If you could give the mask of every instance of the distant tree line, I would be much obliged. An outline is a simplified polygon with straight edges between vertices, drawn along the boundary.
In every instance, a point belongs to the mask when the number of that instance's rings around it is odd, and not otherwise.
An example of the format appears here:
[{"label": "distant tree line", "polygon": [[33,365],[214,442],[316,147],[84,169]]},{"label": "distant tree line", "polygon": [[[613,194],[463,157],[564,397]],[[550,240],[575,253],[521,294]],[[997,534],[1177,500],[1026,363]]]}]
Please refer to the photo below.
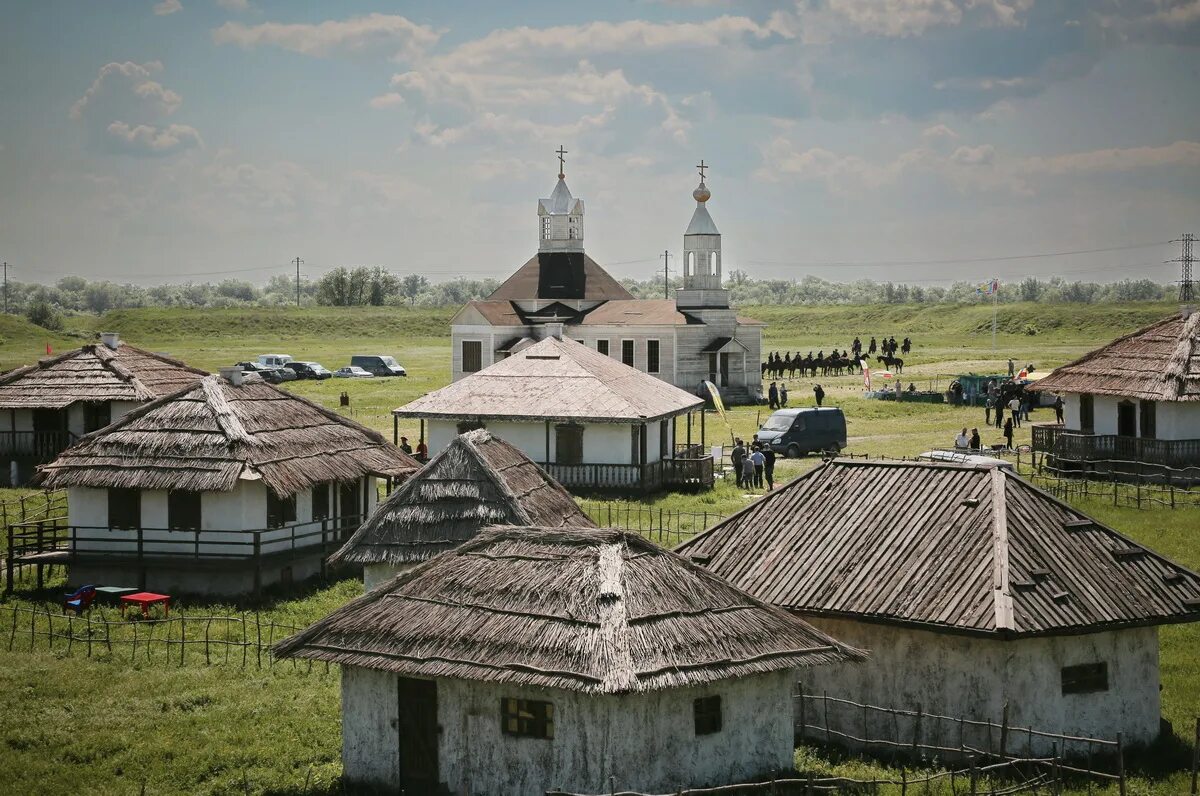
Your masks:
[{"label": "distant tree line", "polygon": [[[110,310],[143,307],[209,308],[295,305],[296,281],[280,274],[262,285],[232,278],[218,282],[147,286],[90,280],[76,276],[64,277],[52,285],[8,282],[8,305],[11,312],[23,314],[36,324],[52,329],[62,328],[63,313],[102,313]],[[498,279],[463,279],[435,282],[420,274],[397,275],[379,266],[334,268],[316,280],[300,280],[301,305],[352,306],[456,306],[488,297],[499,285]],[[948,287],[873,281],[833,282],[809,275],[796,280],[756,279],[740,271],[733,271],[725,283],[735,303],[746,305],[936,304],[980,301],[977,282],[956,282]],[[1174,299],[1177,287],[1142,279],[1104,283],[1069,281],[1056,277],[1045,280],[1030,277],[1018,282],[1000,284],[998,302],[1095,303]],[[664,288],[662,281],[625,279],[620,281],[637,298],[663,298]],[[673,279],[668,292],[671,296],[682,281]]]}]

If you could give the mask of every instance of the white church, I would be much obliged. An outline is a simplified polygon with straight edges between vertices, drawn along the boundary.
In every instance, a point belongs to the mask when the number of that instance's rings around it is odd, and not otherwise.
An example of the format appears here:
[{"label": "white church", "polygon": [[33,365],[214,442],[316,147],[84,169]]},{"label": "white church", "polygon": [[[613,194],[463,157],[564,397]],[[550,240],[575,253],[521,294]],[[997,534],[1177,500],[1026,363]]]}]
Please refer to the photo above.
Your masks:
[{"label": "white church", "polygon": [[726,403],[750,403],[761,397],[761,342],[764,323],[737,315],[722,284],[721,236],[707,208],[711,193],[705,184],[702,160],[700,185],[692,192],[697,205],[684,235],[683,282],[674,299],[636,299],[584,251],[584,200],[573,197],[565,181],[560,147],[560,174],[550,198],[538,200],[539,251],[485,300],[468,302],[452,319],[452,377],[456,381],[548,336],[567,336],[637,369],[696,394],[705,380],[717,385]]}]

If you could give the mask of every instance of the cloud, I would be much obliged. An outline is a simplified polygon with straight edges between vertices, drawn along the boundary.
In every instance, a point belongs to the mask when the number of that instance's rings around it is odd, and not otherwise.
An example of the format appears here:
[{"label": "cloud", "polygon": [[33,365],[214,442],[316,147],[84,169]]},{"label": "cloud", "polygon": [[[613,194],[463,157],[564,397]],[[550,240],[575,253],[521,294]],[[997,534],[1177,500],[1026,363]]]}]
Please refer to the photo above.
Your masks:
[{"label": "cloud", "polygon": [[155,112],[171,115],[183,102],[179,95],[151,79],[151,74],[162,70],[162,62],[154,61],[143,64],[128,62],[107,64],[101,68],[98,76],[82,97],[73,104],[69,115],[74,119],[81,119],[90,107],[110,100],[115,96],[125,96],[129,89],[144,104],[152,106]]},{"label": "cloud", "polygon": [[1182,168],[1200,168],[1200,142],[1179,140],[1164,146],[1102,149],[1044,157],[1031,157],[1022,161],[1022,170],[1031,174],[1055,175],[1119,173],[1142,169],[1167,167]]},{"label": "cloud", "polygon": [[391,92],[373,97],[368,103],[370,107],[377,109],[384,109],[394,107],[404,103],[404,99],[401,94],[394,92]]},{"label": "cloud", "polygon": [[942,140],[957,139],[959,134],[944,124],[938,124],[924,129],[921,134],[922,138],[928,140]]},{"label": "cloud", "polygon": [[968,166],[988,165],[994,162],[995,156],[995,147],[989,144],[985,144],[974,147],[961,146],[954,150],[950,157],[951,162],[959,165]]},{"label": "cloud", "polygon": [[382,47],[396,48],[398,56],[406,58],[414,57],[435,44],[442,34],[430,27],[412,22],[403,16],[372,13],[367,15],[341,20],[328,20],[314,24],[268,22],[251,26],[238,22],[227,22],[213,31],[212,36],[216,45],[231,44],[247,49],[262,46],[272,46],[313,57],[325,57],[338,52],[360,52]]},{"label": "cloud", "polygon": [[180,0],[163,0],[153,6],[153,13],[160,16],[172,14],[184,10]]},{"label": "cloud", "polygon": [[895,37],[908,37],[921,35],[931,28],[958,25],[962,20],[962,9],[952,0],[829,0],[829,10],[860,32],[878,36]]},{"label": "cloud", "polygon": [[216,0],[218,6],[229,11],[242,12],[248,11],[251,8],[249,0]]},{"label": "cloud", "polygon": [[163,127],[141,124],[133,126],[115,120],[107,128],[112,149],[121,153],[140,155],[167,155],[203,146],[199,133],[192,126],[173,124]]}]

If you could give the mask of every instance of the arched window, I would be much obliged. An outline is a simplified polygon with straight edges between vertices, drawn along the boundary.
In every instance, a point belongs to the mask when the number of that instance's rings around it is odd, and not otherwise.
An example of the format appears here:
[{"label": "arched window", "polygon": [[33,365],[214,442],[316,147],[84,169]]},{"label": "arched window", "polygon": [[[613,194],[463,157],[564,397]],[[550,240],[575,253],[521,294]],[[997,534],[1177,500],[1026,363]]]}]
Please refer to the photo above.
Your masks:
[{"label": "arched window", "polygon": [[710,253],[709,263],[710,267],[709,271],[710,275],[718,275],[718,256],[715,251]]},{"label": "arched window", "polygon": [[695,253],[689,251],[685,268],[685,276],[693,276],[695,273]]}]

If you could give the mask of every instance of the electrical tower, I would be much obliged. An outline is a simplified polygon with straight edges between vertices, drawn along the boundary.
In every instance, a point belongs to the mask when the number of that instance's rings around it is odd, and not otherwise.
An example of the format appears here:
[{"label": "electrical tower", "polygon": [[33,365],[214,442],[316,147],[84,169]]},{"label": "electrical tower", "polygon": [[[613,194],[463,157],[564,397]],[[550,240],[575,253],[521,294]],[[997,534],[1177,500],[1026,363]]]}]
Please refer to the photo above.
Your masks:
[{"label": "electrical tower", "polygon": [[296,267],[296,305],[299,309],[301,305],[301,294],[300,271],[300,265],[304,262],[298,255],[293,261]]},{"label": "electrical tower", "polygon": [[1195,240],[1195,235],[1191,233],[1186,233],[1179,239],[1170,242],[1181,244],[1181,257],[1165,262],[1181,264],[1181,274],[1179,296],[1179,302],[1186,304],[1195,301],[1195,287],[1192,278],[1192,270],[1193,258],[1192,245]]}]

